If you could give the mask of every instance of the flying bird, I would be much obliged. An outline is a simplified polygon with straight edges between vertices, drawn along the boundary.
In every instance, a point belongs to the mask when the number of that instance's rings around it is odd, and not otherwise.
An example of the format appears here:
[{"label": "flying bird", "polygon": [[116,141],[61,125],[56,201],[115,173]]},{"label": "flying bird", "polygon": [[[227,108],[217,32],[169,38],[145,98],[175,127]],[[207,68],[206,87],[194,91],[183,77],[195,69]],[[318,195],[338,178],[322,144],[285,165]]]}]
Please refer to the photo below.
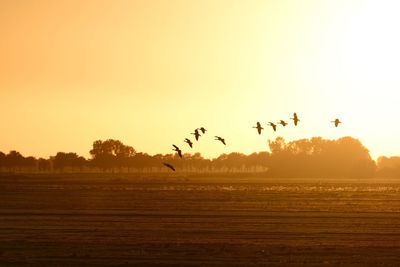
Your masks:
[{"label": "flying bird", "polygon": [[257,122],[256,126],[252,128],[256,128],[258,132],[258,134],[261,134],[261,132],[264,128],[261,126],[260,122]]},{"label": "flying bird", "polygon": [[175,166],[170,165],[172,164],[167,163],[163,163],[163,165],[169,168],[174,171],[176,171],[174,167]]},{"label": "flying bird", "polygon": [[173,150],[177,152],[180,158],[182,158],[183,157],[181,149],[180,150],[178,146],[177,148],[177,146],[173,144],[174,149]]},{"label": "flying bird", "polygon": [[283,121],[285,120],[281,120],[277,123],[280,124],[284,127],[287,125],[287,122]]},{"label": "flying bird", "polygon": [[296,112],[293,114],[293,118],[290,118],[294,121],[294,125],[297,126],[297,125],[300,120],[299,120],[297,115]]},{"label": "flying bird", "polygon": [[214,139],[220,141],[225,145],[226,145],[225,140],[224,138],[217,136],[214,137],[217,139]]},{"label": "flying bird", "polygon": [[193,144],[191,140],[187,138],[183,141],[185,142],[192,148],[193,148]]},{"label": "flying bird", "polygon": [[199,128],[200,131],[204,134],[207,130],[203,127]]},{"label": "flying bird", "polygon": [[196,129],[195,128],[194,133],[190,133],[193,134],[195,137],[196,141],[198,141],[198,139],[200,136],[198,129]]},{"label": "flying bird", "polygon": [[335,127],[339,127],[337,126],[341,123],[343,123],[337,118],[333,121],[330,122],[334,123]]},{"label": "flying bird", "polygon": [[277,125],[271,122],[269,122],[269,124],[273,129],[275,132],[276,130]]}]

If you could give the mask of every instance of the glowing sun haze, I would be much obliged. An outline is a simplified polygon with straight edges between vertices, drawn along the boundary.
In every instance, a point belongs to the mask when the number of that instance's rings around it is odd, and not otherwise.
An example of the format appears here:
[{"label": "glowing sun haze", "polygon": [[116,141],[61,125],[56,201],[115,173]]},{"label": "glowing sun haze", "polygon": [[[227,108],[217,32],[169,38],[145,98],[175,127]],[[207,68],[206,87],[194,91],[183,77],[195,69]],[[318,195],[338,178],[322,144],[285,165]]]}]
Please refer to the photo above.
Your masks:
[{"label": "glowing sun haze", "polygon": [[[244,152],[265,151],[268,140],[280,135],[288,140],[318,136],[333,138],[349,135],[360,139],[370,150],[373,156],[400,154],[400,128],[398,121],[400,94],[400,15],[400,2],[394,1],[321,0],[287,1],[240,1],[224,0],[214,1],[15,1],[0,1],[0,107],[1,115],[0,150],[4,152],[14,149],[26,155],[46,157],[60,151],[72,151],[87,156],[94,140],[113,138],[133,146],[136,150],[151,153],[172,153],[171,143],[187,148],[183,141],[195,127],[205,126],[209,130],[192,151],[211,157],[234,151]],[[276,134],[266,125],[268,121],[289,120],[294,110],[299,114],[301,121],[299,127],[281,127]],[[252,127],[259,120],[267,129],[260,137]],[[226,137],[227,147],[213,140],[214,134]],[[344,123],[336,130],[330,121],[338,116]]]}]

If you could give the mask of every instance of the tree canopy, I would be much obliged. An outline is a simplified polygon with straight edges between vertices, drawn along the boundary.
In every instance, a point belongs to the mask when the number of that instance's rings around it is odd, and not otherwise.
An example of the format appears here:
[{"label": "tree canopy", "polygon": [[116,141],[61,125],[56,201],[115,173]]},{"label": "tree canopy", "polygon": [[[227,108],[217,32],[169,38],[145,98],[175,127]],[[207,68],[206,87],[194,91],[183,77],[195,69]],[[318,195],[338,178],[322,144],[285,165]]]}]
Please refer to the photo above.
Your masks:
[{"label": "tree canopy", "polygon": [[337,140],[328,140],[320,137],[316,137],[309,139],[303,139],[286,143],[283,138],[279,137],[274,141],[270,141],[269,146],[271,151],[270,164],[270,175],[274,176],[291,177],[355,177],[359,178],[364,177],[371,177],[375,174],[376,165],[370,156],[368,150],[362,145],[360,141],[351,137],[344,137]]},{"label": "tree canopy", "polygon": [[300,178],[304,177],[315,178],[358,178],[378,176],[393,177],[400,177],[400,157],[380,157],[376,163],[370,156],[369,152],[358,139],[350,137],[343,137],[336,140],[324,139],[320,137],[314,137],[310,139],[303,139],[287,142],[282,137],[278,137],[274,140],[270,140],[264,152],[254,153],[247,155],[237,152],[222,155],[213,159],[205,159],[200,153],[186,154],[181,158],[174,154],[160,154],[152,155],[142,152],[138,152],[131,146],[125,145],[121,141],[112,139],[94,141],[90,152],[91,158],[87,159],[72,152],[59,152],[54,156],[47,159],[30,157],[25,157],[16,151],[11,151],[7,154],[0,152],[0,171],[5,172],[150,172],[168,172],[161,162],[168,162],[181,172],[194,173],[237,173],[241,172],[252,173],[261,173],[266,177],[287,177]]}]

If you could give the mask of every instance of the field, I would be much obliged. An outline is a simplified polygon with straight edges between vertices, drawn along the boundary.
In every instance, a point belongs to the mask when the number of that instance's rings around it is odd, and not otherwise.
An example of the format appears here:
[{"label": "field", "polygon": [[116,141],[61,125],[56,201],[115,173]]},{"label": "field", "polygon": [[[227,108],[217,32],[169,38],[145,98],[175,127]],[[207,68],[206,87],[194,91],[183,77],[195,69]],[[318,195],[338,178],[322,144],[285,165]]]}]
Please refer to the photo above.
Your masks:
[{"label": "field", "polygon": [[139,266],[150,265],[173,266],[180,265],[305,266],[400,266],[400,181],[358,180],[314,180],[210,177],[206,178],[194,177],[97,177],[70,175],[53,177],[37,176],[0,176],[0,266]]}]

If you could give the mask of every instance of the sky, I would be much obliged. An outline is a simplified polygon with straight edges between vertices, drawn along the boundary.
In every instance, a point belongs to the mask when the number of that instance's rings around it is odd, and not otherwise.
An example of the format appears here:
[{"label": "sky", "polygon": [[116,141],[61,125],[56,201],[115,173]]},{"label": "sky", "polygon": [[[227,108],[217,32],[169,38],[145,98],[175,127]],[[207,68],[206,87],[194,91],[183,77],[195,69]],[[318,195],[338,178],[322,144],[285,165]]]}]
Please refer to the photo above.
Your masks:
[{"label": "sky", "polygon": [[[113,1],[91,0],[82,1],[72,0],[64,1],[0,0],[0,151],[19,150],[22,154],[45,158],[58,152],[72,152],[88,157],[93,141],[113,138],[149,154],[172,153],[172,143],[181,146],[184,152],[198,152],[207,157],[215,157],[222,153],[237,151],[247,154],[267,150],[267,141],[282,135],[287,141],[316,136],[333,139],[348,135],[357,138],[370,150],[372,157],[400,155],[400,127],[398,121],[400,94],[400,36],[398,32],[400,24],[400,1],[320,0],[239,1],[231,0],[211,0],[193,1],[179,0]],[[209,130],[191,150],[182,141],[196,128],[203,126]],[[301,121],[298,127],[291,126],[279,127],[275,134],[267,124],[281,119],[288,120],[297,111]],[[266,130],[259,136],[253,127],[259,120]],[[226,139],[226,147],[213,139],[215,134]],[[331,122],[338,117],[343,123],[336,129]]]}]

